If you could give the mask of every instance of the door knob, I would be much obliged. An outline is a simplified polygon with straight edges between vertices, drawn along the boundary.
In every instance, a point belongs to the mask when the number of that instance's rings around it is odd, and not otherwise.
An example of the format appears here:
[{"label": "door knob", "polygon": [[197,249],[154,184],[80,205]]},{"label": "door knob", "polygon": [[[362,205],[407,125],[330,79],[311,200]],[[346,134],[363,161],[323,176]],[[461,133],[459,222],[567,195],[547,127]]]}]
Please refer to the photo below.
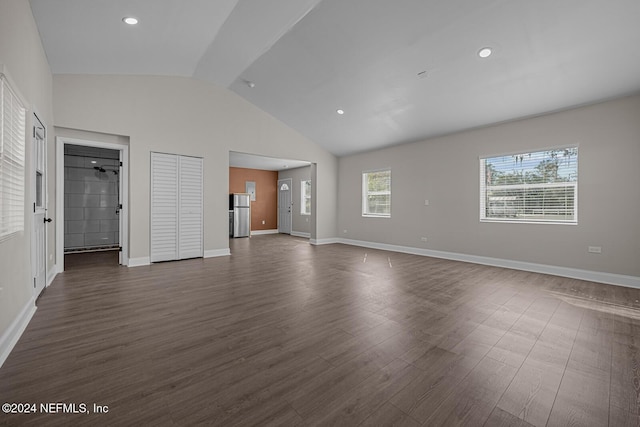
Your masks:
[{"label": "door knob", "polygon": [[44,218],[44,222],[47,223],[53,222],[52,221],[52,219],[50,218]]}]

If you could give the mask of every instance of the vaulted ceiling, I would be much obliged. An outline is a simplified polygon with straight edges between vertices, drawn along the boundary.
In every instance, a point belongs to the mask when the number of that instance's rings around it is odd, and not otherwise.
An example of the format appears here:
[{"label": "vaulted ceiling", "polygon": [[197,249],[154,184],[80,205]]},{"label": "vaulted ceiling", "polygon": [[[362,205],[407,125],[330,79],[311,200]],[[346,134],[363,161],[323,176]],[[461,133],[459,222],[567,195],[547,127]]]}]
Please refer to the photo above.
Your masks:
[{"label": "vaulted ceiling", "polygon": [[[640,91],[640,1],[632,0],[260,0],[31,0],[32,9],[53,74],[138,74],[188,76],[226,87],[339,156],[563,109]],[[483,46],[492,48],[492,55],[483,59],[477,54]],[[130,27],[121,20],[127,16],[137,17],[139,24]]]}]

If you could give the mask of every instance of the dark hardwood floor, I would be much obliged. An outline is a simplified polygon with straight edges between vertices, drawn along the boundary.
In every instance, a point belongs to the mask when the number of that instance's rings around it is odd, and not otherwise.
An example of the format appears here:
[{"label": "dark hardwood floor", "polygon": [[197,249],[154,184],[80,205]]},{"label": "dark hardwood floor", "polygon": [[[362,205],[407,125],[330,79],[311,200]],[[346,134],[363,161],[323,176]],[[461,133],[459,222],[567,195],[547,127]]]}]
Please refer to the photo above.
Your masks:
[{"label": "dark hardwood floor", "polygon": [[[110,262],[83,262],[59,275],[39,299],[36,315],[0,371],[0,402],[38,403],[37,414],[0,414],[0,425],[237,425],[452,426],[639,426],[640,421],[640,290],[605,285],[545,275],[341,245],[311,246],[306,240],[280,235],[266,235],[231,241],[232,256],[155,264],[147,267],[125,268]],[[109,406],[107,414],[40,413],[40,403],[59,403]]]}]

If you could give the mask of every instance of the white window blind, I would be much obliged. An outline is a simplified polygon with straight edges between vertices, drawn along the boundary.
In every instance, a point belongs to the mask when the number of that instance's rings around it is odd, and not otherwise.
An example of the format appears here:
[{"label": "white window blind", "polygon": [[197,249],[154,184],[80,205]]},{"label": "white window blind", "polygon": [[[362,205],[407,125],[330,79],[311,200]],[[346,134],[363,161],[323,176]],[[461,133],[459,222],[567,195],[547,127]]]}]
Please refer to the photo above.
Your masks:
[{"label": "white window blind", "polygon": [[26,110],[19,98],[11,88],[4,74],[0,74],[0,241],[24,229],[24,184],[25,162],[25,130]]},{"label": "white window blind", "polygon": [[362,216],[390,217],[391,213],[391,170],[382,170],[380,171],[364,172],[362,175],[362,182],[363,188],[362,195],[363,199],[362,204]]},{"label": "white window blind", "polygon": [[571,147],[510,155],[480,158],[480,220],[485,221],[577,224],[578,152],[578,147]]},{"label": "white window blind", "polygon": [[311,215],[311,180],[301,180],[301,215]]}]

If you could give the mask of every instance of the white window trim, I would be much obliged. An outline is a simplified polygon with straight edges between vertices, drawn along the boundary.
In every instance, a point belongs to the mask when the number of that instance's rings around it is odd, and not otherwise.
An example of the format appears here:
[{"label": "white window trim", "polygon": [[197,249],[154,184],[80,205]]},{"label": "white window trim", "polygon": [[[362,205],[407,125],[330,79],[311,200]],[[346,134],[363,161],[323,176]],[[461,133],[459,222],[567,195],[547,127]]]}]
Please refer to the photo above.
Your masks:
[{"label": "white window trim", "polygon": [[578,225],[578,208],[579,204],[578,197],[578,189],[579,181],[570,183],[522,184],[517,187],[529,188],[559,186],[574,186],[574,220],[563,221],[551,220],[514,219],[502,218],[487,218],[484,216],[486,212],[486,201],[484,195],[484,181],[486,176],[485,165],[485,160],[489,158],[516,155],[528,153],[540,152],[576,148],[580,153],[579,144],[573,144],[571,145],[564,145],[528,150],[523,150],[499,154],[483,155],[479,156],[479,214],[480,222],[485,223],[503,223],[518,224],[549,225],[566,225],[573,226]]},{"label": "white window trim", "polygon": [[[361,211],[362,217],[369,218],[391,218],[391,206],[392,190],[392,186],[391,167],[369,170],[362,171],[361,176],[362,183],[361,206]],[[389,195],[389,214],[384,214],[366,213],[365,209],[367,205],[367,196],[374,193],[368,193],[368,187],[367,183],[365,179],[365,175],[372,173],[381,172],[386,172],[389,171],[389,179],[390,189],[388,193]],[[386,194],[386,192],[377,192],[381,194]]]},{"label": "white window trim", "polygon": [[311,180],[301,180],[301,190],[300,194],[301,196],[300,211],[300,215],[309,216],[311,215],[311,211],[305,213],[305,209],[306,205],[305,200],[307,197],[311,202],[311,194],[307,195],[305,194],[305,190],[306,182],[311,182]]}]

